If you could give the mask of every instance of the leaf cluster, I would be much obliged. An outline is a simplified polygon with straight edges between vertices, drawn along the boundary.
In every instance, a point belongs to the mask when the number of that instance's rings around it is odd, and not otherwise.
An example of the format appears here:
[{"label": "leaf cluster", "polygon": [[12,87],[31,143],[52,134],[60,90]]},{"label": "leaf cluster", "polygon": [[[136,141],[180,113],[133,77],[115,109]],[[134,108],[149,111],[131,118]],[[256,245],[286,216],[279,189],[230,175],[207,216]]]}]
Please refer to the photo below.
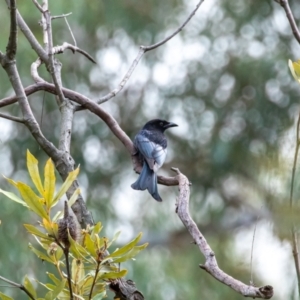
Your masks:
[{"label": "leaf cluster", "polygon": [[[74,241],[67,227],[68,246],[62,241],[59,235],[59,225],[63,214],[61,210],[52,217],[52,210],[64,195],[78,175],[79,168],[69,173],[68,177],[57,192],[55,192],[56,178],[53,164],[50,158],[46,163],[44,169],[44,182],[42,182],[39,172],[38,160],[27,150],[27,164],[28,172],[36,190],[22,182],[16,182],[11,179],[6,179],[19,190],[20,197],[13,193],[0,189],[0,192],[12,200],[34,212],[40,219],[38,228],[31,224],[24,224],[25,228],[36,239],[39,249],[29,243],[30,250],[40,259],[55,266],[57,274],[47,272],[50,282],[44,284],[38,280],[34,280],[46,289],[45,297],[38,297],[35,286],[26,274],[22,286],[31,294],[33,299],[44,299],[48,300],[59,299],[71,299],[71,294],[77,299],[101,299],[106,296],[106,290],[109,284],[115,280],[121,278],[127,274],[127,269],[120,270],[118,264],[134,258],[147,244],[136,246],[142,235],[141,233],[134,239],[126,245],[110,253],[109,250],[120,234],[118,231],[111,240],[105,237],[101,237],[100,233],[103,227],[100,222],[83,230],[79,229],[80,233]],[[69,208],[75,202],[80,191],[78,188],[68,201]],[[13,299],[0,292],[0,300]],[[67,265],[70,260],[71,267]]]}]

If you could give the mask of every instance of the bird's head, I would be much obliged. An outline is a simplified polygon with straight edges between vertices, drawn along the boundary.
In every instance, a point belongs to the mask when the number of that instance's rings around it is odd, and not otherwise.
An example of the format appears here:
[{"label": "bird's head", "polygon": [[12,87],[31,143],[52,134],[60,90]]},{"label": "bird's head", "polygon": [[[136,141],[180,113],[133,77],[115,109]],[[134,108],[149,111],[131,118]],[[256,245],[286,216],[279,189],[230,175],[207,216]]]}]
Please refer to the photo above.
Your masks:
[{"label": "bird's head", "polygon": [[153,120],[148,121],[143,128],[149,130],[158,130],[162,132],[163,132],[167,129],[173,127],[177,127],[178,125],[174,123],[166,121],[166,120],[157,119],[153,119]]}]

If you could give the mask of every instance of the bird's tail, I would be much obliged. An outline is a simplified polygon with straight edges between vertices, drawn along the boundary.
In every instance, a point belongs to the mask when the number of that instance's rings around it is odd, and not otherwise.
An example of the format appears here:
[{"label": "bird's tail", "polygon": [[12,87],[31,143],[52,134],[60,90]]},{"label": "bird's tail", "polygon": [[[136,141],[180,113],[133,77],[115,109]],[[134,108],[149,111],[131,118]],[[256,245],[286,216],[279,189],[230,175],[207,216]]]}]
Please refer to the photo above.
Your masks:
[{"label": "bird's tail", "polygon": [[158,192],[157,183],[157,177],[156,173],[151,170],[146,162],[144,162],[142,170],[136,182],[134,182],[131,186],[133,189],[138,190],[143,190],[147,189],[154,199],[160,202],[162,201],[162,200]]}]

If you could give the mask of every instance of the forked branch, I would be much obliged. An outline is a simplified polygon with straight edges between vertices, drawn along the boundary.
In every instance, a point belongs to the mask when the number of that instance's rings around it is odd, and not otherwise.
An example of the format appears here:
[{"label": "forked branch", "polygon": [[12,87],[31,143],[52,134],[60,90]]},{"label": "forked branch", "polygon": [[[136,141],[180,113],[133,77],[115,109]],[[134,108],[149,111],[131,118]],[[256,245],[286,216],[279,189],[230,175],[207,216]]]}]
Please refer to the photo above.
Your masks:
[{"label": "forked branch", "polygon": [[205,262],[202,266],[201,264],[200,267],[219,281],[224,284],[231,288],[242,295],[246,297],[269,299],[273,296],[273,287],[269,285],[261,287],[256,287],[249,285],[247,285],[225,273],[224,271],[219,268],[215,255],[205,238],[190,215],[189,210],[190,186],[189,181],[186,176],[181,173],[177,168],[173,168],[171,169],[177,173],[177,179],[179,183],[179,195],[177,199],[176,207],[176,211],[179,217],[189,232],[193,239],[195,243],[205,258]]}]

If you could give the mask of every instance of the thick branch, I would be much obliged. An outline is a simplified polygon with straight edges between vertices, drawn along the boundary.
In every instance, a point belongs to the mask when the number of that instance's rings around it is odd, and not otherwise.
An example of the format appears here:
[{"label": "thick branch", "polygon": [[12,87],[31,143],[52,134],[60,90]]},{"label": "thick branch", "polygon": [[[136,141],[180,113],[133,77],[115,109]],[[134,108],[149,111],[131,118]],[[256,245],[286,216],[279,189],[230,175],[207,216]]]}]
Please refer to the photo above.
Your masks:
[{"label": "thick branch", "polygon": [[16,54],[17,48],[17,25],[16,8],[16,4],[15,0],[10,0],[10,32],[8,44],[6,50],[6,54],[9,59],[12,60],[14,59]]},{"label": "thick branch", "polygon": [[[87,109],[99,117],[105,122],[112,132],[123,144],[131,156],[134,168],[137,173],[140,173],[142,167],[142,163],[139,160],[135,149],[132,141],[119,125],[117,121],[108,113],[104,110],[96,103],[82,94],[66,88],[62,88],[65,97],[81,105],[82,108]],[[53,84],[46,82],[40,82],[33,85],[26,87],[25,90],[26,95],[30,95],[38,91],[43,90],[56,95],[56,90]],[[158,176],[158,182],[164,185],[171,186],[178,185],[178,181],[176,177],[170,177]],[[17,102],[17,96],[12,96],[0,100],[0,108]]]},{"label": "thick branch", "polygon": [[260,288],[245,284],[238,280],[230,276],[220,269],[217,263],[217,261],[214,253],[206,240],[191,217],[189,211],[190,184],[186,176],[180,173],[178,169],[172,168],[178,175],[176,176],[178,180],[179,184],[179,195],[177,199],[177,208],[176,210],[180,219],[187,229],[194,240],[196,244],[205,258],[205,264],[199,266],[211,275],[216,279],[222,283],[228,286],[237,292],[246,297],[269,299],[273,296],[273,287],[268,285]]}]

